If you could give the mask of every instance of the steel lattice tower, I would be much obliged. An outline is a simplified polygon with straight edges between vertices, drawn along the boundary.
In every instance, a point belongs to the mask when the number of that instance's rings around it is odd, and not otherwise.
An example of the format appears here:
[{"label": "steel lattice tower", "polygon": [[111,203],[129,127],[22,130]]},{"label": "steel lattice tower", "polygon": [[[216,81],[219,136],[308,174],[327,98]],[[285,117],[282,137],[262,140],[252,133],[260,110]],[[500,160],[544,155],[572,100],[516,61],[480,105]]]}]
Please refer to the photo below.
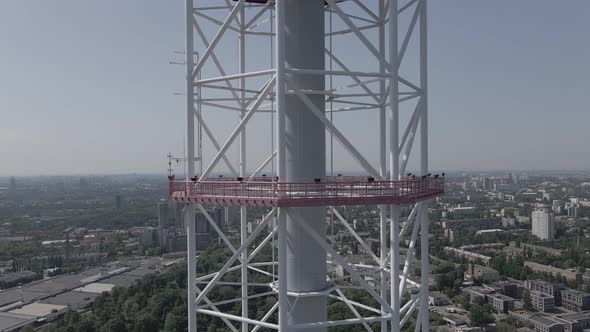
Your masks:
[{"label": "steel lattice tower", "polygon": [[[257,331],[262,328],[283,331],[327,331],[329,327],[360,324],[372,332],[370,324],[381,321],[381,331],[398,331],[417,310],[416,330],[429,331],[428,290],[428,202],[443,193],[444,178],[428,174],[427,5],[427,0],[193,0],[186,0],[186,71],[187,179],[170,178],[170,198],[185,205],[188,246],[188,309],[189,331],[198,331],[197,313],[220,318],[232,332]],[[196,278],[197,261],[194,214],[198,211],[204,215],[232,253],[220,271]],[[378,156],[372,160],[332,119],[338,112],[372,112],[378,120],[374,125],[378,140]],[[347,205],[375,205],[379,212],[380,251],[375,253],[338,210]],[[248,145],[246,131],[255,114],[270,118],[272,149],[266,159],[251,172],[247,166],[247,152],[260,144]],[[352,264],[335,250],[327,238],[326,213],[327,209],[371,259],[371,264]],[[207,213],[206,205],[240,206],[240,244],[234,244]],[[334,169],[332,139],[353,158],[367,175],[351,177],[327,175],[327,158]],[[223,142],[216,140],[219,135],[208,125],[204,114],[217,110],[234,111],[239,122]],[[328,264],[341,266],[348,274],[347,285],[365,290],[379,306],[375,307],[347,299],[341,279],[328,277]],[[278,298],[276,304],[261,318],[249,317],[248,301],[261,296]],[[327,315],[327,299],[342,301],[354,315],[353,319],[329,322]],[[240,288],[240,297],[213,303],[207,296],[213,288],[222,285]],[[248,272],[269,276],[268,293],[249,295],[249,287],[261,287],[248,281]],[[367,54],[365,61],[350,61],[350,54],[336,52],[332,45],[336,37],[341,45],[356,44],[355,51]],[[266,207],[268,212],[256,227],[248,232],[248,206]],[[253,258],[265,247],[278,243],[278,261],[254,263]],[[420,243],[421,280],[415,282],[408,277],[418,239]],[[413,145],[419,145],[419,174],[405,175]],[[270,45],[271,54],[268,68],[260,69],[260,45]],[[201,135],[195,135],[196,128],[206,135],[214,156],[206,161],[200,147],[204,144]],[[230,303],[241,303],[241,316],[224,312],[218,308]],[[239,148],[239,165],[234,165],[228,152],[233,145]],[[211,177],[222,163],[232,177]],[[227,273],[240,273],[239,283],[222,280]],[[227,57],[227,45],[235,45],[237,57]],[[410,239],[403,259],[400,255],[402,239]],[[258,175],[270,166],[277,171],[268,176]],[[367,283],[366,274],[377,278],[377,286]],[[406,57],[414,68],[406,73],[404,66]],[[402,208],[408,211],[401,221]],[[413,143],[418,132],[419,144]],[[277,312],[279,321],[272,321]]]}]

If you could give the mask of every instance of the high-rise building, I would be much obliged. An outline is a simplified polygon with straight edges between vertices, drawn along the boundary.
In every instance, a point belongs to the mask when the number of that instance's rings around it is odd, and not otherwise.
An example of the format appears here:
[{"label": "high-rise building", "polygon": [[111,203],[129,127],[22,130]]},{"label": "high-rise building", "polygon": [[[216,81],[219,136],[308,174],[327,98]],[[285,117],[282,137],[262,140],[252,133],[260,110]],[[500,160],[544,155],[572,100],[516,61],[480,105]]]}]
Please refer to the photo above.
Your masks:
[{"label": "high-rise building", "polygon": [[16,191],[16,179],[14,176],[10,178],[9,191],[9,193],[14,194]]},{"label": "high-rise building", "polygon": [[153,227],[146,227],[143,232],[141,236],[141,242],[142,246],[147,247],[145,248],[150,247],[159,242],[157,230]]},{"label": "high-rise building", "polygon": [[[173,203],[172,208],[177,217],[181,218],[183,225],[182,227],[163,222],[164,218],[164,208],[166,217],[168,216],[168,203],[162,202],[158,204],[158,229],[160,245],[163,251],[169,252],[186,251],[186,227],[182,212],[182,204]],[[218,235],[215,229],[203,214],[199,211],[197,211],[194,218],[196,227],[195,237],[196,239],[196,249],[199,251],[205,250],[213,241]],[[225,217],[225,209],[220,207],[215,207],[207,210],[210,217],[219,228],[223,230]]]},{"label": "high-rise building", "polygon": [[166,252],[172,253],[173,252],[179,252],[186,251],[187,249],[187,243],[186,236],[187,235],[171,233],[167,235],[166,240],[165,248]]},{"label": "high-rise building", "polygon": [[581,210],[579,204],[570,203],[566,203],[565,207],[568,217],[578,218],[580,215]]},{"label": "high-rise building", "polygon": [[168,202],[159,202],[157,206],[158,208],[158,229],[161,230],[167,228],[169,225],[169,206]]},{"label": "high-rise building", "polygon": [[563,209],[564,203],[562,200],[553,200],[552,203],[552,208],[551,206],[552,211],[556,214],[561,214]]},{"label": "high-rise building", "polygon": [[493,187],[491,179],[486,177],[486,178],[483,179],[483,189],[486,190],[492,190]]},{"label": "high-rise building", "polygon": [[[195,213],[196,230],[197,246],[197,250],[205,250],[209,245],[214,237],[217,237],[217,233],[214,228],[204,215],[199,212]],[[224,217],[224,209],[220,207],[216,207],[208,210],[210,216],[218,227],[221,228],[223,227]]]},{"label": "high-rise building", "polygon": [[532,212],[532,234],[543,240],[550,240],[554,239],[555,234],[554,215],[546,211],[541,210],[537,210]]},{"label": "high-rise building", "polygon": [[162,250],[166,250],[166,242],[167,244],[166,238],[169,232],[168,227],[169,229],[169,213],[170,207],[168,202],[159,202],[157,206],[158,214],[158,225],[157,230],[159,242]]},{"label": "high-rise building", "polygon": [[169,213],[171,224],[171,226],[173,226],[177,228],[181,228],[183,232],[185,231],[184,227],[185,225],[183,219],[183,207],[184,205],[179,203],[175,201],[170,201],[169,204],[169,208],[170,212]]}]

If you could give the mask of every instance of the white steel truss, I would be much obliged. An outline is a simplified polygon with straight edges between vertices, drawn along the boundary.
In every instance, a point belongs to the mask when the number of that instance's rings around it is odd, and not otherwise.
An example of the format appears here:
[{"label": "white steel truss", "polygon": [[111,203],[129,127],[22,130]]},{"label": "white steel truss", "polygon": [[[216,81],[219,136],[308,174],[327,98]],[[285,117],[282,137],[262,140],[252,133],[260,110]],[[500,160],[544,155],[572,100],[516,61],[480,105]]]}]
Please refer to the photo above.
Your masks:
[{"label": "white steel truss", "polygon": [[[325,15],[330,17],[325,36],[330,41],[324,52],[330,69],[314,70],[291,67],[285,60],[285,9],[287,0],[250,1],[242,0],[186,0],[186,68],[187,178],[205,178],[224,167],[233,176],[252,178],[270,167],[270,175],[282,178],[285,174],[285,95],[295,95],[324,124],[328,134],[341,145],[367,174],[379,179],[399,180],[406,172],[417,134],[420,142],[417,176],[428,175],[427,0],[326,0]],[[248,212],[245,206],[240,208],[240,243],[233,243],[216,224],[201,205],[188,204],[185,211],[188,245],[188,323],[190,332],[207,329],[197,325],[200,314],[218,317],[232,332],[265,330],[294,331],[349,325],[360,325],[373,332],[373,323],[380,322],[380,331],[399,331],[414,314],[416,318],[416,330],[429,331],[428,290],[428,201],[414,205],[401,225],[402,207],[395,205],[378,205],[380,243],[379,252],[374,252],[336,207],[328,207],[336,218],[370,257],[371,263],[352,264],[335,250],[324,234],[319,234],[304,224],[305,232],[327,251],[330,264],[339,265],[349,274],[342,278],[329,278],[330,288],[324,291],[329,298],[343,302],[356,318],[289,325],[288,316],[293,307],[286,296],[307,296],[303,293],[289,294],[285,281],[287,276],[286,219],[289,208],[271,208],[250,234],[247,229]],[[204,214],[232,255],[219,271],[198,278],[194,215],[197,210]],[[345,113],[377,113],[378,143],[378,159],[371,158],[367,149],[360,148],[334,120],[334,115]],[[270,152],[262,162],[254,164],[246,158],[252,147],[246,143],[248,123],[258,114],[270,118]],[[218,112],[234,113],[237,124],[224,139],[206,119]],[[326,90],[304,90],[289,78],[291,74],[320,75],[326,78]],[[337,39],[356,44],[366,55],[361,66],[334,49],[332,41]],[[249,317],[249,299],[272,297],[278,300],[260,319]],[[217,286],[240,288],[240,297],[212,302],[207,295]],[[377,305],[357,302],[347,298],[344,291],[351,288],[365,290]],[[411,280],[409,276],[418,240],[420,244],[421,280]],[[203,143],[201,135],[195,136],[195,129],[205,132],[212,155],[206,162],[200,148]],[[259,262],[255,259],[264,247],[272,246],[273,262]],[[309,100],[311,95],[325,95],[326,111],[322,112]],[[232,303],[241,303],[241,315],[226,313],[219,308]],[[268,277],[269,283],[253,283],[248,280],[249,272]],[[270,45],[268,60],[261,59],[260,44]],[[248,287],[268,287],[268,291],[251,295]],[[240,273],[239,281],[223,280],[228,273]],[[238,146],[238,162],[230,156],[230,148]],[[400,254],[405,239],[409,241],[403,261]],[[368,274],[378,280],[377,286],[366,282]],[[274,260],[275,244],[278,250],[278,260]],[[410,297],[408,287],[418,290]],[[404,70],[409,60],[413,70]]]}]

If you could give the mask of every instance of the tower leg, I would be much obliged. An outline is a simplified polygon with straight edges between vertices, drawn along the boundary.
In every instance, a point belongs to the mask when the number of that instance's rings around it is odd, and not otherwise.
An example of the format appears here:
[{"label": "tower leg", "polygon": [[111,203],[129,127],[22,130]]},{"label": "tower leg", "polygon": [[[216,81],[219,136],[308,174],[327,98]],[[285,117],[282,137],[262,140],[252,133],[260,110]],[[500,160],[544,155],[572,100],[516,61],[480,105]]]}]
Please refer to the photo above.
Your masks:
[{"label": "tower leg", "polygon": [[[379,205],[380,219],[380,247],[381,283],[380,285],[382,298],[387,299],[387,292],[393,289],[391,284],[387,286],[387,280],[390,279],[386,271],[387,263],[387,257],[388,253],[386,244],[387,240],[387,219],[386,217],[388,205]],[[379,112],[379,141],[380,147],[379,151],[380,155],[380,174],[383,178],[387,178],[387,151],[386,146],[387,136],[386,119],[387,109],[385,105],[381,105]],[[380,54],[385,54],[386,50],[386,23],[384,19],[386,12],[385,0],[379,0],[379,17],[383,19],[379,27],[379,50]],[[379,84],[380,96],[384,101],[387,95],[386,80],[380,80]],[[384,62],[380,60],[379,67],[379,71],[382,75],[386,75],[386,66]],[[388,329],[388,323],[384,320],[381,324],[381,332],[386,332]],[[387,315],[384,305],[380,307],[382,315]],[[391,242],[390,243],[390,248],[393,248]],[[391,255],[391,249],[388,254]]]},{"label": "tower leg", "polygon": [[196,304],[195,303],[197,295],[196,284],[196,266],[197,262],[196,255],[196,234],[195,213],[195,209],[194,205],[187,205],[185,209],[185,213],[184,217],[186,221],[187,228],[186,232],[187,236],[187,267],[188,271],[187,288],[188,294],[187,299],[188,313],[188,322],[189,332],[197,332]]},{"label": "tower leg", "polygon": [[285,209],[279,208],[277,217],[278,239],[278,257],[279,267],[278,265],[279,273],[278,291],[279,313],[279,331],[288,331],[288,323],[289,307],[287,295],[287,264],[283,263],[287,261],[287,233]]},{"label": "tower leg", "polygon": [[[247,318],[249,309],[248,308],[248,267],[246,263],[249,252],[245,249],[241,256],[242,263],[241,274],[242,317]],[[241,74],[245,73],[246,65],[246,49],[245,28],[246,22],[245,9],[242,5],[239,15],[240,28],[239,41],[239,70]],[[240,177],[246,177],[246,128],[241,131],[239,140],[240,146]],[[247,208],[243,205],[240,209],[240,221],[241,243],[243,245],[248,237],[247,228]],[[240,117],[244,118],[246,111],[246,95],[245,91],[246,83],[243,77],[240,81],[240,96],[241,112]],[[248,323],[242,321],[241,332],[248,332]]]},{"label": "tower leg", "polygon": [[421,227],[421,285],[420,310],[420,317],[423,332],[429,332],[429,234],[428,230],[429,226],[428,215],[428,209],[426,206],[422,209],[422,213],[420,217]]},{"label": "tower leg", "polygon": [[[193,0],[185,0],[185,23],[186,33],[185,38],[186,86],[186,108],[187,130],[187,180],[194,176],[195,166],[195,136],[194,93],[195,91],[192,76],[194,65],[193,14]],[[197,332],[196,303],[196,234],[195,211],[194,205],[190,204],[186,206],[184,219],[186,223],[187,245],[187,282],[188,332]]]},{"label": "tower leg", "polygon": [[[398,70],[399,66],[398,49],[398,0],[390,0],[389,13],[389,61],[391,65],[391,72],[389,90],[389,98],[391,106],[390,119],[390,180],[397,181],[400,179],[400,167],[399,134],[399,83]],[[390,275],[391,293],[391,306],[393,310],[392,318],[391,331],[396,332],[400,331],[400,311],[401,305],[399,288],[400,288],[399,270],[400,262],[400,240],[399,235],[400,229],[399,225],[400,213],[400,209],[399,205],[391,205],[391,222],[390,231],[391,253]]]},{"label": "tower leg", "polygon": [[[428,160],[428,98],[427,51],[427,0],[421,0],[420,27],[420,86],[422,90],[422,104],[420,129],[421,137],[420,144],[421,142],[421,171],[422,175],[427,175],[429,167]],[[428,289],[429,281],[429,231],[428,208],[428,203],[425,201],[421,217],[421,282],[422,288],[420,312],[422,323],[422,331],[429,331]]]}]

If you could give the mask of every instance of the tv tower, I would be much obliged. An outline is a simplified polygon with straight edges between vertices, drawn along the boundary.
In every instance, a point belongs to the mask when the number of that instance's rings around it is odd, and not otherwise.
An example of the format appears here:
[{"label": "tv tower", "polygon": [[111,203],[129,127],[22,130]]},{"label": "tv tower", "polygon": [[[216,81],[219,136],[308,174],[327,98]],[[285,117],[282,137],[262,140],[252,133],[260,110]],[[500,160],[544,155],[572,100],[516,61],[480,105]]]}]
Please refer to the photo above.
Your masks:
[{"label": "tv tower", "polygon": [[[208,315],[221,320],[233,332],[266,330],[323,332],[334,326],[361,325],[369,332],[377,322],[381,331],[399,331],[414,314],[418,330],[429,331],[428,290],[428,203],[444,192],[444,176],[430,175],[428,164],[427,0],[186,0],[186,75],[187,179],[170,178],[170,199],[186,204],[186,220],[193,221],[197,211],[203,214],[232,254],[219,271],[197,277],[195,222],[187,222],[188,260],[188,319],[190,332],[208,329],[199,324],[199,316]],[[378,210],[379,252],[374,251],[343,215],[343,206],[373,206]],[[333,241],[328,241],[326,216],[330,212],[370,258],[370,262],[354,264],[336,250]],[[233,206],[240,208],[240,241],[232,241],[207,213],[206,205]],[[218,132],[207,120],[219,112],[234,112],[236,120],[228,135]],[[356,162],[364,176],[334,176],[335,162],[343,155]],[[343,302],[355,318],[333,321],[327,316],[328,299]],[[277,300],[268,312],[258,318],[250,314],[249,305],[259,297],[270,297]],[[208,297],[213,289],[220,286],[234,287],[240,294],[238,298],[214,302]],[[247,208],[253,206],[265,209],[266,214],[249,233]],[[195,127],[210,147],[210,157],[195,154]],[[421,278],[410,279],[410,271],[417,243],[420,247]],[[362,289],[373,303],[360,303],[347,298],[347,288]],[[419,145],[419,154],[413,157],[419,167],[414,175],[406,173],[414,145]],[[267,246],[273,247],[272,262],[261,262],[255,258]],[[331,266],[338,266],[347,273],[345,277],[333,278],[327,271]],[[357,117],[354,130],[335,117]],[[241,315],[222,311],[233,303],[241,306]],[[268,282],[262,285],[248,280],[254,273],[265,277]],[[267,149],[268,157],[257,161],[254,153]],[[229,274],[239,274],[239,283],[223,279]],[[365,141],[372,140],[370,146],[359,144],[358,130]],[[376,286],[367,282],[367,274],[377,279]],[[266,292],[248,292],[263,286],[268,288]],[[258,137],[252,141],[246,140],[253,130]],[[231,147],[238,150],[237,156],[230,157]],[[196,160],[206,166],[196,171]],[[267,144],[259,139],[263,135],[269,137]],[[227,171],[231,176],[213,176]],[[401,239],[409,239],[406,249]]]}]

